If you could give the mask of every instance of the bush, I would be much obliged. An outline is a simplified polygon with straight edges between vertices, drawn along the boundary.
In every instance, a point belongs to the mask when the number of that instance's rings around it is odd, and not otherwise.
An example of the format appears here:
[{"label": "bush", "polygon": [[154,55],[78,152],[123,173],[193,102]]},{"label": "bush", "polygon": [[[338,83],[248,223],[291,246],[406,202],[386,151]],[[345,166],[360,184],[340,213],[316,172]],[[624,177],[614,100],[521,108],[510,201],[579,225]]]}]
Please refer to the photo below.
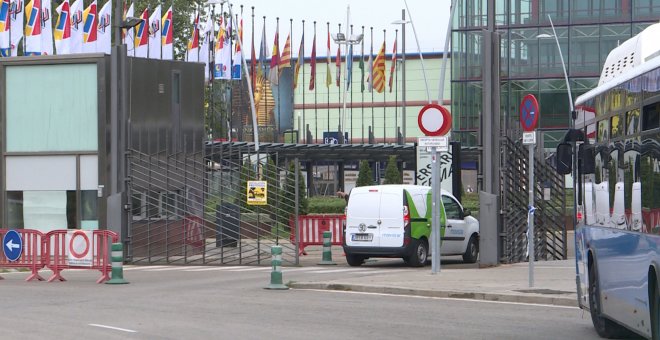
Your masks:
[{"label": "bush", "polygon": [[311,197],[309,200],[309,214],[343,214],[346,205],[346,201],[342,198],[328,197]]}]

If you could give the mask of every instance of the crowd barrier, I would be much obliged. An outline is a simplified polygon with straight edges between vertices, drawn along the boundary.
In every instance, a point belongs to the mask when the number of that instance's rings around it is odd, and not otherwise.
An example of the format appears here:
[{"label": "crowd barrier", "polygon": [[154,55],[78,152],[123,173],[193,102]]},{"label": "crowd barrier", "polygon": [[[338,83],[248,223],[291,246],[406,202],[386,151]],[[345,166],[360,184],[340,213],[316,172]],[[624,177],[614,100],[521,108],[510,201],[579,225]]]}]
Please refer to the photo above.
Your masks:
[{"label": "crowd barrier", "polygon": [[204,248],[203,226],[203,221],[201,217],[195,216],[190,215],[186,216],[183,222],[183,232],[184,244],[199,248]]},{"label": "crowd barrier", "polygon": [[[304,248],[310,245],[323,245],[323,232],[328,231],[332,232],[331,243],[333,245],[342,245],[343,229],[343,224],[345,221],[345,215],[298,215],[299,239],[299,255],[307,255]],[[290,241],[295,244],[295,231],[290,234]],[[291,219],[290,222],[291,231],[295,230],[295,224],[293,219]]]},{"label": "crowd barrier", "polygon": [[[89,240],[86,233],[82,230],[76,230],[67,243],[67,234],[70,230],[53,230],[44,235],[43,250],[46,257],[46,261],[45,266],[54,272],[48,280],[49,283],[55,280],[66,281],[61,272],[66,269],[91,269],[101,271],[101,276],[96,283],[102,283],[110,279],[111,265],[109,258],[109,252],[111,244],[118,242],[118,237],[116,233],[108,230],[96,230],[92,231],[92,240]],[[87,245],[83,249],[73,250],[74,238],[78,238]]]},{"label": "crowd barrier", "polygon": [[[43,245],[44,235],[38,230],[18,229],[14,231],[19,233],[23,241],[23,247],[21,255],[16,261],[11,261],[5,257],[5,251],[0,251],[0,268],[27,268],[31,270],[31,273],[25,281],[29,281],[36,279],[40,281],[44,280],[37,272],[45,266],[43,254]],[[0,241],[4,240],[4,236],[10,229],[0,229]]]}]

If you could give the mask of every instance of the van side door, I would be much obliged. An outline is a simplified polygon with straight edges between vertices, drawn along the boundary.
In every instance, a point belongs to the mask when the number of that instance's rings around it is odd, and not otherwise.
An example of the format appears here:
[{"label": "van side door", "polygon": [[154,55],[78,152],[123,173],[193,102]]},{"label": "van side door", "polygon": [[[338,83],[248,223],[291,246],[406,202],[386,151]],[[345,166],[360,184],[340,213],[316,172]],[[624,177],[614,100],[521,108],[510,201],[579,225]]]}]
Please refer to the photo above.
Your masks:
[{"label": "van side door", "polygon": [[461,254],[465,252],[466,244],[466,223],[463,218],[463,210],[458,202],[451,197],[442,195],[442,201],[445,209],[446,217],[446,224],[444,236],[442,239],[441,253],[445,254]]}]

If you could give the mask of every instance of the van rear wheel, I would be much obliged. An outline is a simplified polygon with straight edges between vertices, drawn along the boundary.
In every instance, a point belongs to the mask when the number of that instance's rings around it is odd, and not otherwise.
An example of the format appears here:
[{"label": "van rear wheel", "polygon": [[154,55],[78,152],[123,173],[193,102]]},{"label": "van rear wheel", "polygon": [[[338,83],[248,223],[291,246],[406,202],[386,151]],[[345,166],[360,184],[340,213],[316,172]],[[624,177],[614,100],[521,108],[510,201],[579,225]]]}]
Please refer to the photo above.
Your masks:
[{"label": "van rear wheel", "polygon": [[411,255],[407,259],[406,263],[413,267],[419,267],[424,266],[427,260],[428,256],[428,247],[427,243],[425,239],[413,239],[413,251]]},{"label": "van rear wheel", "polygon": [[352,254],[348,254],[347,252],[346,256],[346,260],[349,266],[351,266],[356,267],[361,265],[364,263],[365,257],[363,256]]},{"label": "van rear wheel", "polygon": [[479,244],[477,236],[473,234],[469,240],[465,253],[463,255],[463,259],[465,263],[474,263],[477,261],[479,250]]}]

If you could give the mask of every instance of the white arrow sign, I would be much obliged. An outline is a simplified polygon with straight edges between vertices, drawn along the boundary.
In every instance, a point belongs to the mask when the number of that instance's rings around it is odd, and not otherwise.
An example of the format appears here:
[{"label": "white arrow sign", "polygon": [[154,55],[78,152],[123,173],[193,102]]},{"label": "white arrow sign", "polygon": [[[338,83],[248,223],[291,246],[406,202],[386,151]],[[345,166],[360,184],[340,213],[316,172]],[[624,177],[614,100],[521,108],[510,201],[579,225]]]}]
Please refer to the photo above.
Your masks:
[{"label": "white arrow sign", "polygon": [[10,241],[6,243],[7,248],[11,250],[12,249],[16,249],[20,248],[20,246],[19,244],[15,244],[14,245],[13,240],[8,240]]}]

